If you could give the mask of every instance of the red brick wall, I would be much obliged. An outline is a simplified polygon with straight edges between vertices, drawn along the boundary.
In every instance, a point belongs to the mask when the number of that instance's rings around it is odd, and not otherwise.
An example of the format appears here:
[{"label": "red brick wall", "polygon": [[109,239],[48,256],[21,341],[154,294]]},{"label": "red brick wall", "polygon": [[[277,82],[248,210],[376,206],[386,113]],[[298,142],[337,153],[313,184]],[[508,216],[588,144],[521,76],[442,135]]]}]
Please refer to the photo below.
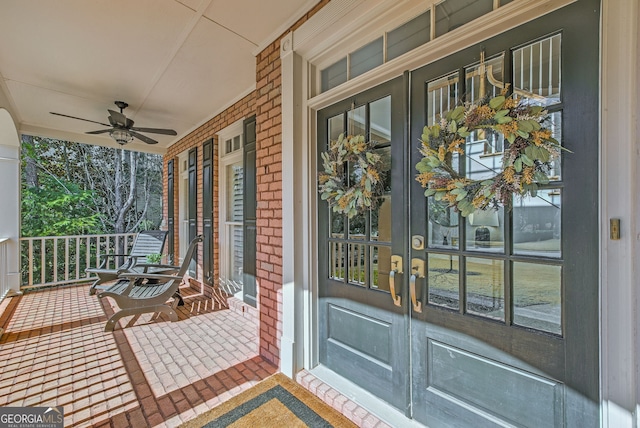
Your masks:
[{"label": "red brick wall", "polygon": [[[282,308],[281,292],[282,286],[282,124],[280,37],[257,56],[256,79],[256,91],[215,117],[183,139],[170,147],[165,157],[165,190],[166,186],[166,164],[169,159],[176,159],[179,154],[193,147],[201,147],[203,142],[212,137],[222,129],[240,119],[256,114],[257,151],[256,155],[257,181],[257,279],[260,320],[260,354],[275,364],[279,364],[280,339],[282,332],[281,320]],[[218,199],[218,181],[217,170],[218,154],[216,149],[214,157],[216,172],[214,179],[214,219],[215,223],[214,250],[214,278],[218,277],[219,270]],[[330,0],[321,0],[315,7],[297,21],[283,36],[297,28],[328,3]],[[198,233],[202,228],[202,194],[198,195]],[[202,189],[201,150],[198,150],[198,189]],[[174,201],[176,220],[179,216],[177,174]],[[176,224],[175,241],[178,248],[178,224]]]}]

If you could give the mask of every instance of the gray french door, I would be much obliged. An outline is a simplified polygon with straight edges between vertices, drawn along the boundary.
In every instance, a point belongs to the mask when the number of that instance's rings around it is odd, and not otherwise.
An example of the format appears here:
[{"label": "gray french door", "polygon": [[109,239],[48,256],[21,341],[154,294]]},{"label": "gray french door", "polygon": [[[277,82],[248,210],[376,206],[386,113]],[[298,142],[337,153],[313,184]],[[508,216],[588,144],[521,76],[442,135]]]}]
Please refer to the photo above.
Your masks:
[{"label": "gray french door", "polygon": [[[388,160],[387,192],[378,211],[352,219],[332,214],[322,200],[319,204],[319,315],[320,363],[380,397],[410,417],[429,426],[598,426],[598,204],[598,2],[580,1],[457,53],[318,112],[318,150],[323,151],[340,133],[363,134],[376,141]],[[423,127],[462,101],[470,102],[499,93],[507,85],[519,97],[544,106],[549,112],[549,127],[567,150],[551,169],[552,181],[533,198],[513,200],[513,210],[478,211],[466,219],[437,201],[425,198],[413,168],[420,158],[417,145]],[[502,152],[508,143],[495,136],[475,133],[465,141],[465,155],[453,159],[453,166],[470,178],[480,178],[500,171]]]}]

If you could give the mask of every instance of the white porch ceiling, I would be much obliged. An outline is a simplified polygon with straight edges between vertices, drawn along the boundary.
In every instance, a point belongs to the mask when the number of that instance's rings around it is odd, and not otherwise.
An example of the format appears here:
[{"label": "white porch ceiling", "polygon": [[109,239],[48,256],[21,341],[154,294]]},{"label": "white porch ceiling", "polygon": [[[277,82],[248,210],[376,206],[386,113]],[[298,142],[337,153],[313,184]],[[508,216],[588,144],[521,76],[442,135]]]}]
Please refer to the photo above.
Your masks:
[{"label": "white porch ceiling", "polygon": [[159,141],[159,145],[151,146],[135,140],[124,147],[134,150],[162,152],[170,145],[255,88],[255,55],[286,30],[319,0],[62,0],[48,1],[1,0],[0,5],[0,90],[9,101],[9,109],[18,123],[19,132],[100,145],[118,146],[107,134],[87,136],[84,132],[105,129],[101,125],[52,115],[48,112],[56,112],[108,124],[108,109],[119,111],[113,101],[121,100],[130,104],[124,112],[139,127],[176,129],[178,137],[155,134],[144,134]]}]

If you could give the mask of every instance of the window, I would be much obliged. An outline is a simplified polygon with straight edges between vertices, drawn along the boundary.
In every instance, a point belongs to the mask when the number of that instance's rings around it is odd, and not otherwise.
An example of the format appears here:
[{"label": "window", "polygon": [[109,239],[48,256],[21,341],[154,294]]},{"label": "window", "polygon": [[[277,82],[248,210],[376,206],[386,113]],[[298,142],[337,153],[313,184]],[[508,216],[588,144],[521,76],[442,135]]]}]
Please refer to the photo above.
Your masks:
[{"label": "window", "polygon": [[243,195],[244,173],[242,156],[243,148],[242,121],[239,121],[218,133],[219,151],[222,155],[219,162],[220,216],[220,276],[223,280],[232,282],[235,287],[241,287],[243,279]]}]

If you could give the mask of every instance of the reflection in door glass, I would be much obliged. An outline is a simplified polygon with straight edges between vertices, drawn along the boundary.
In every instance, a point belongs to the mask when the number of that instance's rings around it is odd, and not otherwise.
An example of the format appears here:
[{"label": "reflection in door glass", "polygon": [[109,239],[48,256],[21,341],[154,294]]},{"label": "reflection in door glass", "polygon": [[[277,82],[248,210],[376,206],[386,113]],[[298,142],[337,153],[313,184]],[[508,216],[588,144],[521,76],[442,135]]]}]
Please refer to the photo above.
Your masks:
[{"label": "reflection in door glass", "polygon": [[557,258],[561,257],[561,189],[546,189],[538,191],[536,198],[514,198],[513,205],[513,240],[514,254]]},{"label": "reflection in door glass", "polygon": [[328,119],[329,141],[337,141],[341,133],[344,133],[344,126],[343,115],[338,115]]},{"label": "reflection in door glass", "polygon": [[391,96],[386,97],[369,104],[370,116],[370,134],[369,139],[377,142],[380,144],[386,144],[391,142]]},{"label": "reflection in door glass", "polygon": [[440,201],[436,201],[433,197],[428,197],[428,245],[432,248],[458,248],[459,243],[458,232],[458,213],[446,203]]},{"label": "reflection in door glass", "polygon": [[341,242],[329,241],[329,278],[337,279],[340,280],[344,279],[345,268],[345,244]]},{"label": "reflection in door glass", "polygon": [[478,258],[472,258],[470,257],[466,259],[466,284],[467,312],[499,320],[504,320],[504,263],[502,260]]},{"label": "reflection in door glass", "polygon": [[504,234],[503,230],[504,220],[504,207],[497,209],[489,208],[485,210],[477,210],[469,215],[466,221],[466,250],[500,253],[504,253]]},{"label": "reflection in door glass", "polygon": [[561,321],[561,276],[562,270],[561,266],[557,266],[519,262],[513,262],[513,300],[514,310],[513,323],[519,325],[558,334],[562,334]]},{"label": "reflection in door glass", "polygon": [[428,257],[428,299],[429,303],[454,309],[459,309],[459,260],[458,256],[431,253]]},{"label": "reflection in door glass", "polygon": [[370,273],[371,277],[372,288],[388,291],[390,290],[389,283],[389,275],[391,268],[391,248],[387,246],[373,246],[371,249],[371,269]]},{"label": "reflection in door glass", "polygon": [[346,131],[347,135],[361,135],[366,136],[366,106],[361,106],[351,110],[347,112],[347,127]]},{"label": "reflection in door glass", "polygon": [[530,98],[532,102],[545,106],[561,102],[561,35],[558,34],[513,50],[513,69],[514,91],[517,96]]},{"label": "reflection in door glass", "polygon": [[504,87],[504,78],[503,74],[504,54],[502,54],[497,57],[487,60],[483,63],[465,69],[465,101],[472,103],[476,103],[485,97],[493,97],[499,95]]},{"label": "reflection in door glass", "polygon": [[459,81],[458,73],[455,72],[448,75],[428,83],[427,88],[427,125],[430,126],[438,122],[441,116],[448,111],[454,109],[457,104],[459,89],[458,85]]},{"label": "reflection in door glass", "polygon": [[349,283],[363,286],[366,285],[366,264],[365,253],[368,247],[361,243],[348,243],[348,261],[347,270]]}]

